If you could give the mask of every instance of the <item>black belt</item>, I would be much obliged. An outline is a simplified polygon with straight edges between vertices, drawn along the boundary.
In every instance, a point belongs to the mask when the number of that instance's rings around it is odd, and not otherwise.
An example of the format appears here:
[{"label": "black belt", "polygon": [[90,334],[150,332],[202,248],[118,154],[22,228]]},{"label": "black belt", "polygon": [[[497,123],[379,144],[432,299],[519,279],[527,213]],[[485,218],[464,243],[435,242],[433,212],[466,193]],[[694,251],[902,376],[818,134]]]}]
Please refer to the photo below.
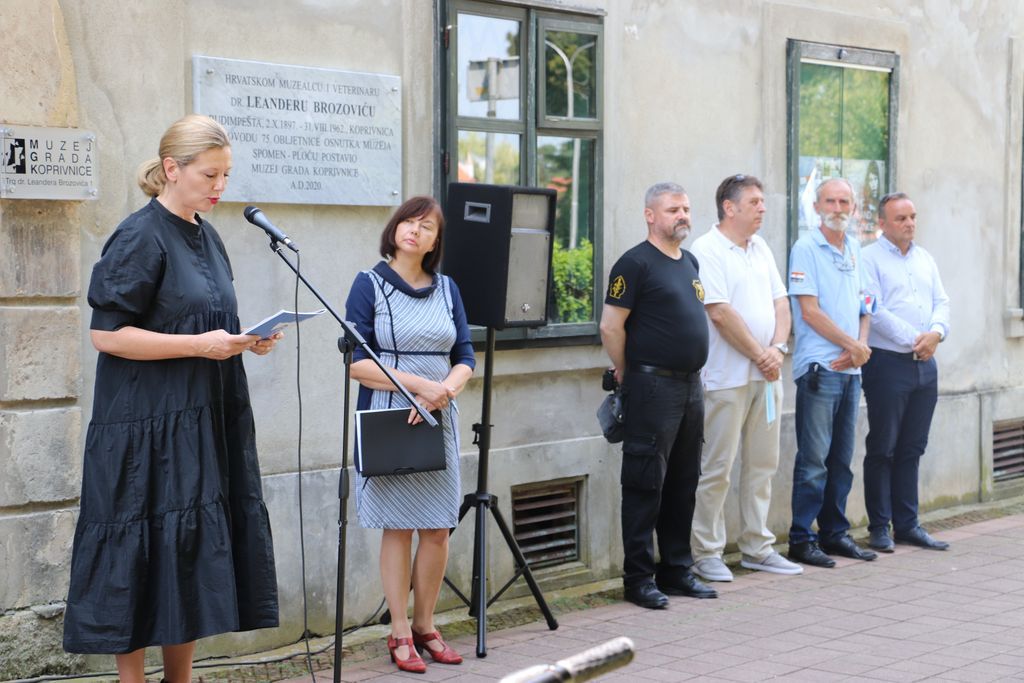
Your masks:
[{"label": "black belt", "polygon": [[627,368],[628,372],[632,373],[649,374],[664,377],[689,381],[694,381],[699,380],[700,376],[699,371],[695,372],[680,371],[656,366],[641,364],[630,364]]},{"label": "black belt", "polygon": [[914,352],[898,352],[875,347],[871,347],[872,353],[875,353],[903,360],[919,362],[920,360]]}]

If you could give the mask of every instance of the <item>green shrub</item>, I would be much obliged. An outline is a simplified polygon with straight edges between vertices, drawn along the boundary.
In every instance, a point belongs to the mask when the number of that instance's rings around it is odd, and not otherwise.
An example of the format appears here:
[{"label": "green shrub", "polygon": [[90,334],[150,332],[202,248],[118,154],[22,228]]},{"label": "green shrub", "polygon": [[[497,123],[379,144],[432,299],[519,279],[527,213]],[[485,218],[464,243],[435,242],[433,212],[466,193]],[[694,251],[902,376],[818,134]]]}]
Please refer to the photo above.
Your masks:
[{"label": "green shrub", "polygon": [[552,261],[553,281],[554,310],[551,321],[567,323],[592,321],[593,271],[593,244],[586,240],[581,240],[577,249],[566,249],[559,244],[555,245]]}]

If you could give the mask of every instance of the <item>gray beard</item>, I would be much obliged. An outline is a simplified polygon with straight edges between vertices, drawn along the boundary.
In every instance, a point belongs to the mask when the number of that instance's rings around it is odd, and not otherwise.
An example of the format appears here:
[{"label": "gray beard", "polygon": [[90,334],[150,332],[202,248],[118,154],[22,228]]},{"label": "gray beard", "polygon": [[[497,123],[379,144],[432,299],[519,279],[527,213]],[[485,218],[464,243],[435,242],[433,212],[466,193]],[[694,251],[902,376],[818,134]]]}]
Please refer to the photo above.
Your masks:
[{"label": "gray beard", "polygon": [[822,223],[834,231],[844,232],[848,229],[850,221],[850,216],[847,214],[840,214],[839,216],[821,215],[820,216]]}]

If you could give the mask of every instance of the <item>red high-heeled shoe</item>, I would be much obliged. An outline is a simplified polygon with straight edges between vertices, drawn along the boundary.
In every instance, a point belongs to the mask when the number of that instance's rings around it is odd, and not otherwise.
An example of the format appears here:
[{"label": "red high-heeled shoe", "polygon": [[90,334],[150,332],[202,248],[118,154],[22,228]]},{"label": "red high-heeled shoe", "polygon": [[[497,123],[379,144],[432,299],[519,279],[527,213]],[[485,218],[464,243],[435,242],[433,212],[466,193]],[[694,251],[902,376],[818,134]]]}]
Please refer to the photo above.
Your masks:
[{"label": "red high-heeled shoe", "polygon": [[[416,673],[426,673],[426,664],[420,656],[415,646],[414,640],[410,638],[394,638],[389,636],[387,640],[387,645],[391,659],[401,671]],[[398,659],[395,652],[397,648],[405,645],[409,650],[409,656],[405,659]]]},{"label": "red high-heeled shoe", "polygon": [[[442,639],[441,634],[437,631],[424,634],[420,634],[413,630],[412,633],[414,643],[423,650],[430,654],[434,661],[446,664],[462,664],[463,658],[455,651]],[[427,642],[437,640],[442,646],[441,651],[436,651],[430,648],[427,644]]]}]

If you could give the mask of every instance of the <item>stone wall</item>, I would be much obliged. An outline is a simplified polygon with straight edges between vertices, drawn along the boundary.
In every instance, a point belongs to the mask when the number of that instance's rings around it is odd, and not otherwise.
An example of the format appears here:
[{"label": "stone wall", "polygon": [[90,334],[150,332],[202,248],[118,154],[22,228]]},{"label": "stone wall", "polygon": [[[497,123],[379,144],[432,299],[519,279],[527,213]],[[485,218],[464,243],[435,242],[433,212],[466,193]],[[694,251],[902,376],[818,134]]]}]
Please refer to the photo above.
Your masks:
[{"label": "stone wall", "polygon": [[[0,201],[0,474],[0,614],[0,680],[44,672],[69,672],[81,665],[78,658],[65,655],[60,648],[62,602],[66,589],[81,470],[82,411],[78,401],[83,390],[80,345],[80,206],[77,202]],[[58,2],[21,3],[3,0],[0,4],[7,44],[0,58],[0,124],[71,127],[78,125],[76,74]]]}]

